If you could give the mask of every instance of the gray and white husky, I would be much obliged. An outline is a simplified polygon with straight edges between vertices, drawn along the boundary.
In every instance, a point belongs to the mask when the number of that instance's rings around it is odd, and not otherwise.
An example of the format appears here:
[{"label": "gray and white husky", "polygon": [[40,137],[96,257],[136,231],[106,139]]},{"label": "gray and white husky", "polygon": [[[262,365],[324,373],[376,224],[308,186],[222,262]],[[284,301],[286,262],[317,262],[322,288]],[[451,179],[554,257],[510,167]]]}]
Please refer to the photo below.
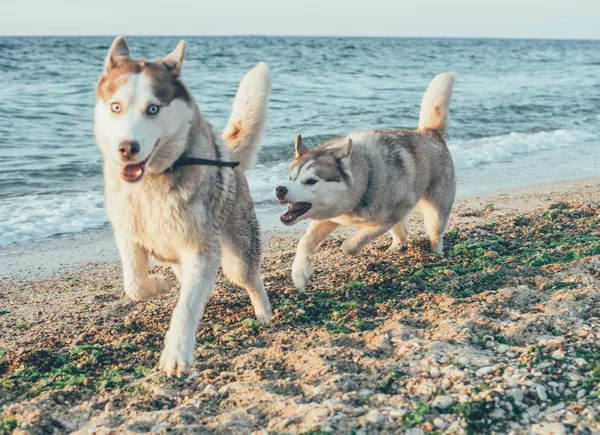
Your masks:
[{"label": "gray and white husky", "polygon": [[[181,285],[181,293],[166,336],[159,366],[169,375],[182,375],[193,365],[196,329],[216,280],[219,264],[229,279],[247,290],[258,320],[265,324],[269,323],[272,313],[259,270],[260,254],[259,231],[253,203],[244,173],[252,164],[266,122],[271,76],[266,64],[260,63],[247,73],[239,85],[229,122],[222,136],[223,142],[217,138],[211,126],[202,116],[192,96],[180,78],[186,44],[182,40],[169,55],[158,61],[132,60],[125,39],[118,37],[112,44],[105,62],[105,70],[98,83],[95,113],[95,137],[104,155],[104,171],[106,206],[123,264],[125,293],[133,300],[142,301],[171,291],[171,285],[161,276],[148,274],[148,258],[152,257],[171,266]],[[199,158],[221,162],[240,161],[239,167],[183,165],[182,161]]]},{"label": "gray and white husky", "polygon": [[442,238],[454,202],[456,186],[453,162],[445,141],[447,135],[448,113],[454,77],[449,73],[441,73],[433,79],[422,100],[418,130],[378,130],[354,132],[347,136],[334,138],[311,150],[304,145],[301,136],[297,135],[295,144],[296,154],[292,164],[289,180],[276,188],[276,196],[281,204],[292,203],[280,220],[286,225],[292,225],[304,219],[313,221],[299,243],[292,269],[292,278],[297,288],[304,289],[312,275],[311,264],[315,250],[326,237],[340,225],[360,228],[342,244],[342,250],[349,255],[356,255],[370,242],[387,232],[391,234],[393,242],[388,250],[397,251],[408,239],[405,223],[408,214],[418,204],[424,216],[425,225],[434,253],[443,253]]}]

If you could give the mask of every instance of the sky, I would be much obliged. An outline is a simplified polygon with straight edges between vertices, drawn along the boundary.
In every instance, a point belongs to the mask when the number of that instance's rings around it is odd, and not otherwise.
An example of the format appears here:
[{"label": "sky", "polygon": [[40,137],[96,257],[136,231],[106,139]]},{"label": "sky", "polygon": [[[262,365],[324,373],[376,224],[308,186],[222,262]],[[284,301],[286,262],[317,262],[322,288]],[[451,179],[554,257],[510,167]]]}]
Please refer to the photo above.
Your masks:
[{"label": "sky", "polygon": [[538,38],[563,39],[600,39],[600,0],[315,0],[59,0],[0,0],[0,35],[264,35],[369,36]]}]

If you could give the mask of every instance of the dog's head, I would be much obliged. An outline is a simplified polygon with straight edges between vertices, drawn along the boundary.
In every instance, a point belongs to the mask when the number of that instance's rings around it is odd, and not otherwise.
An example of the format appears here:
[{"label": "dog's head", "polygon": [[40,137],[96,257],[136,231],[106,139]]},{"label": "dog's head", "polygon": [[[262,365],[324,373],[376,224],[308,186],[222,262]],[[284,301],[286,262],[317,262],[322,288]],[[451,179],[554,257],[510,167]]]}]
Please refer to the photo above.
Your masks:
[{"label": "dog's head", "polygon": [[109,165],[115,165],[124,181],[133,182],[141,180],[145,173],[160,173],[167,169],[184,150],[190,123],[194,114],[194,100],[180,78],[185,49],[185,43],[181,40],[173,52],[158,61],[134,60],[130,58],[128,46],[122,37],[117,37],[110,48],[105,61],[105,70],[97,85],[97,101],[95,109],[95,133],[97,141]]},{"label": "dog's head", "polygon": [[333,139],[310,151],[303,143],[301,135],[297,135],[295,143],[296,155],[290,169],[289,180],[276,188],[276,195],[280,204],[290,204],[287,212],[280,217],[281,221],[286,225],[291,225],[308,218],[320,220],[333,218],[347,212],[352,197],[351,192],[353,180],[350,165],[350,159],[352,151],[352,140],[347,138],[339,138]]}]

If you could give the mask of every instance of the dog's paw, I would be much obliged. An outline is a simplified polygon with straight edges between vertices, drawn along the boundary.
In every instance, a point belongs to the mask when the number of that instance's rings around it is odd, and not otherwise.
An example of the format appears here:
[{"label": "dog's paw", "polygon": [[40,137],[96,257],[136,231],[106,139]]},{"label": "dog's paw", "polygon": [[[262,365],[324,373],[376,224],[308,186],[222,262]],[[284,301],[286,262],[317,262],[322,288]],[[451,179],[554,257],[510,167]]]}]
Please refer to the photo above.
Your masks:
[{"label": "dog's paw", "polygon": [[342,247],[342,251],[346,254],[351,256],[355,256],[361,253],[361,248],[357,247],[354,243],[352,243],[350,239],[348,239],[343,242]]},{"label": "dog's paw", "polygon": [[304,291],[312,275],[312,271],[310,267],[310,262],[295,260],[292,267],[292,279],[294,284],[297,289]]},{"label": "dog's paw", "polygon": [[398,242],[398,243],[394,241],[387,249],[386,252],[391,253],[398,252],[402,249],[404,245],[403,244]]},{"label": "dog's paw", "polygon": [[269,325],[272,317],[272,310],[270,305],[267,305],[262,312],[259,312],[259,311],[255,309],[255,314],[258,322],[263,325]]},{"label": "dog's paw", "polygon": [[152,275],[146,280],[145,284],[135,288],[126,288],[126,294],[132,299],[136,301],[144,301],[157,296],[168,293],[170,292],[172,288],[170,283],[165,278],[160,275]]},{"label": "dog's paw", "polygon": [[170,338],[168,333],[166,342],[160,358],[159,366],[165,373],[169,377],[174,376],[179,377],[189,372],[193,365],[194,359],[194,341],[187,339],[183,336],[174,336]]}]

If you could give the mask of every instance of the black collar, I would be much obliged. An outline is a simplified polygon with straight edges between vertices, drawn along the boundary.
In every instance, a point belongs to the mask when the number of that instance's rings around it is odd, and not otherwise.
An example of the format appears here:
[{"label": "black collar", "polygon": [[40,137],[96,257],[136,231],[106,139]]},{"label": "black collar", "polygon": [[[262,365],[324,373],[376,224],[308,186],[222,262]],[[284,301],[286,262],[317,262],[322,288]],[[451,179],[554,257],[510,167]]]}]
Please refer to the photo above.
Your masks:
[{"label": "black collar", "polygon": [[196,165],[212,166],[223,167],[229,167],[234,168],[238,166],[241,162],[233,162],[207,159],[181,156],[178,160],[176,160],[173,164],[167,171],[171,171],[179,167],[185,166]]}]

